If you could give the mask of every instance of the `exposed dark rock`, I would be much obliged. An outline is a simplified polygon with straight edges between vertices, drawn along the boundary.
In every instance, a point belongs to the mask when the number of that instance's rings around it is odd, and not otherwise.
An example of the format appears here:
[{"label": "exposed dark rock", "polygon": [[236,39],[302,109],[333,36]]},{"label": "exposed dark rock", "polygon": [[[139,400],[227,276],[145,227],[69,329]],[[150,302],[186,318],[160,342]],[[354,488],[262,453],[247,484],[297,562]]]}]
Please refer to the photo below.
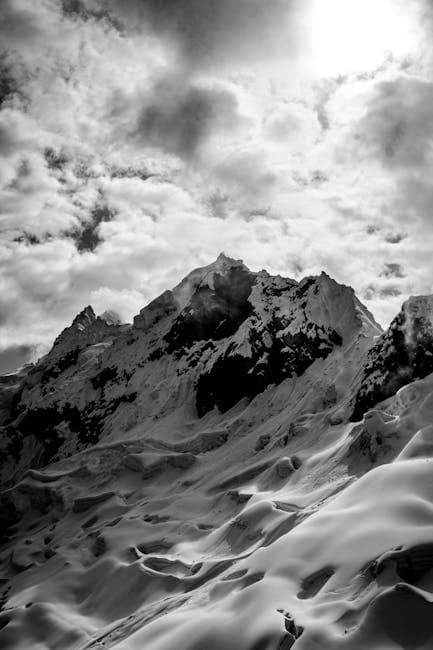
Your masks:
[{"label": "exposed dark rock", "polygon": [[217,340],[227,337],[235,333],[239,327],[252,313],[253,307],[248,299],[256,276],[242,267],[233,267],[225,275],[215,274],[213,278],[213,288],[206,285],[199,286],[194,293],[189,304],[175,320],[173,326],[165,337],[168,344],[168,352],[190,347],[196,341],[212,339]]},{"label": "exposed dark rock", "polygon": [[44,370],[43,370],[41,378],[41,383],[45,384],[52,379],[56,378],[63,372],[77,363],[77,360],[81,350],[78,348],[74,348],[76,349],[69,350],[63,357],[59,358],[53,366],[50,366]]},{"label": "exposed dark rock", "polygon": [[302,635],[303,631],[302,626],[298,626],[291,615],[283,610],[278,610],[279,613],[283,614],[284,619],[284,623],[287,633],[281,640],[278,647],[278,650],[288,650],[292,648],[298,638]]},{"label": "exposed dark rock", "polygon": [[308,332],[300,331],[293,334],[282,334],[286,324],[275,318],[268,331],[271,342],[270,348],[265,347],[263,335],[251,334],[251,346],[254,351],[253,357],[246,357],[239,354],[231,354],[230,348],[224,356],[218,358],[210,370],[199,377],[197,384],[197,411],[200,417],[217,405],[222,413],[228,410],[243,398],[252,399],[271,384],[280,384],[286,377],[299,376],[317,359],[325,359],[334,348],[342,344],[341,336],[334,330],[325,331],[321,328],[312,324]]},{"label": "exposed dark rock", "polygon": [[115,381],[118,376],[118,372],[116,368],[112,367],[104,368],[104,369],[96,375],[90,378],[90,381],[94,389],[96,389],[104,387],[106,383]]},{"label": "exposed dark rock", "polygon": [[95,557],[99,557],[105,553],[107,549],[107,544],[105,539],[103,535],[99,534],[96,538],[92,547],[92,551],[95,556]]},{"label": "exposed dark rock", "polygon": [[[75,406],[68,403],[28,409],[11,425],[5,428],[3,434],[7,441],[6,448],[0,451],[0,460],[13,458],[17,464],[20,461],[25,439],[33,437],[40,443],[40,451],[34,455],[31,462],[33,467],[41,467],[55,459],[69,432],[76,435],[78,441],[83,445],[96,444],[99,440],[108,417],[113,414],[122,403],[131,403],[136,399],[137,393],[127,393],[107,402],[103,401],[97,409],[92,401],[82,410]],[[67,425],[66,434],[64,427],[60,425]]]},{"label": "exposed dark rock", "polygon": [[418,378],[422,378],[433,371],[433,326],[428,312],[420,314],[417,308],[419,301],[424,308],[421,297],[408,301],[387,330],[369,352],[360,388],[356,396],[351,421],[359,421],[367,411],[378,403],[395,394],[397,390]]},{"label": "exposed dark rock", "polygon": [[134,318],[134,328],[146,331],[159,322],[163,320],[178,310],[178,306],[173,294],[173,292],[168,290],[164,292],[157,298],[151,302],[136,316]]}]

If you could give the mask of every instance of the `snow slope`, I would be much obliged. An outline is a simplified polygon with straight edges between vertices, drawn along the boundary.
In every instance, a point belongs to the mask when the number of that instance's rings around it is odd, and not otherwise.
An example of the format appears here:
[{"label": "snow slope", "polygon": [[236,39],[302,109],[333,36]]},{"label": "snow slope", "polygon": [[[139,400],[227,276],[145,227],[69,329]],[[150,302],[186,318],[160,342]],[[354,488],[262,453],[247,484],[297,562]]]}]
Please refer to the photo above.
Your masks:
[{"label": "snow slope", "polygon": [[433,648],[433,568],[433,472],[433,378],[430,360],[433,298],[411,298],[384,334],[351,290],[323,274],[299,282],[262,272],[252,273],[240,262],[221,255],[215,263],[194,272],[143,309],[131,325],[121,325],[113,315],[98,317],[87,307],[57,339],[50,353],[31,368],[2,381],[2,452],[0,514],[2,522],[0,648],[19,650],[114,648],[121,650],[273,650]]}]

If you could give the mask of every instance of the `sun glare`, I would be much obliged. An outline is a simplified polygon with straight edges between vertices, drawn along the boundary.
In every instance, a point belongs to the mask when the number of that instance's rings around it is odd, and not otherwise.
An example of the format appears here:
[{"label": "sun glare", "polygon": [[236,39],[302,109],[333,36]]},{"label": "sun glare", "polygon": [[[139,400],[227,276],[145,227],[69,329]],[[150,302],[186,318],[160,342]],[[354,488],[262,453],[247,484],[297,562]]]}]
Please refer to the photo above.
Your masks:
[{"label": "sun glare", "polygon": [[409,48],[410,32],[409,22],[398,9],[396,0],[335,0],[313,0],[312,33],[312,41],[314,65],[322,75],[338,75],[360,70],[370,70],[380,65],[388,55],[403,56]]}]

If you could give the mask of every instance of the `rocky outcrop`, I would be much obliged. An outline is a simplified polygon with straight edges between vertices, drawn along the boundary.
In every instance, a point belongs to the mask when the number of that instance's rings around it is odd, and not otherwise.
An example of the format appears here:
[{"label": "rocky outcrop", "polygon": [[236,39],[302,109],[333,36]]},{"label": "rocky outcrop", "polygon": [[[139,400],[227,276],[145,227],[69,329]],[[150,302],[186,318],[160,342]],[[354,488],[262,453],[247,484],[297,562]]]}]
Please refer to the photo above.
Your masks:
[{"label": "rocky outcrop", "polygon": [[433,296],[420,296],[411,298],[404,303],[400,312],[392,322],[388,329],[371,349],[365,366],[363,370],[362,383],[356,396],[352,417],[354,421],[360,420],[366,411],[378,403],[395,394],[397,390],[415,379],[422,378],[433,372]]}]

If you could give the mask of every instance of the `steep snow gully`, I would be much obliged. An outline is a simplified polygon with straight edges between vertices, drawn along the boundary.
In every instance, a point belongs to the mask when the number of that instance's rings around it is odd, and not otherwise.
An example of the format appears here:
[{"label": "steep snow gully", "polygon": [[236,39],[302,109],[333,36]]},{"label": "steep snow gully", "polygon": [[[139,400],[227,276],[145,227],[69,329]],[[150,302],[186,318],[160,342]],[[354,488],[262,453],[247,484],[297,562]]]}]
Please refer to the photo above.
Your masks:
[{"label": "steep snow gully", "polygon": [[97,316],[89,305],[57,338],[50,352],[36,363],[0,379],[0,568],[0,648],[4,650],[75,650],[113,648],[120,650],[431,650],[433,646],[433,296],[411,297],[385,333],[351,290],[323,274],[297,281],[250,270],[241,262],[222,255],[211,265],[193,271],[181,283],[146,306],[128,326],[109,313]]}]

